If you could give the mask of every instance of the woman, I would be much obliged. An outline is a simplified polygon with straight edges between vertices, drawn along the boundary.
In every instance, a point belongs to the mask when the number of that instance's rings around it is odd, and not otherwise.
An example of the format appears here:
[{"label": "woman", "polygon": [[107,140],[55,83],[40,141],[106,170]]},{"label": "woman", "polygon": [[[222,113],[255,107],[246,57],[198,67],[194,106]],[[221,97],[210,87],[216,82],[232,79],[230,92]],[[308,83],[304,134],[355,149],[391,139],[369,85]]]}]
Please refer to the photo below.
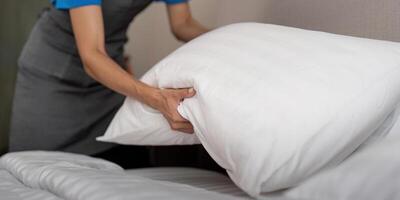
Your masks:
[{"label": "woman", "polygon": [[[124,68],[123,46],[127,42],[126,31],[133,18],[150,4],[154,0],[102,0],[53,0],[53,7],[43,13],[33,29],[19,59],[19,69],[14,100],[10,140],[10,151],[33,150],[55,150],[95,155],[110,149],[113,145],[95,141],[96,137],[102,135],[116,111],[120,106],[125,96],[134,98],[160,111],[168,121],[172,129],[187,133],[193,133],[193,128],[189,121],[182,118],[176,110],[177,106],[182,99],[191,97],[196,93],[191,89],[174,89],[161,90],[145,84],[133,78]],[[208,30],[192,19],[187,0],[163,0],[167,5],[170,27],[176,38],[182,41],[188,41],[202,34]]]}]

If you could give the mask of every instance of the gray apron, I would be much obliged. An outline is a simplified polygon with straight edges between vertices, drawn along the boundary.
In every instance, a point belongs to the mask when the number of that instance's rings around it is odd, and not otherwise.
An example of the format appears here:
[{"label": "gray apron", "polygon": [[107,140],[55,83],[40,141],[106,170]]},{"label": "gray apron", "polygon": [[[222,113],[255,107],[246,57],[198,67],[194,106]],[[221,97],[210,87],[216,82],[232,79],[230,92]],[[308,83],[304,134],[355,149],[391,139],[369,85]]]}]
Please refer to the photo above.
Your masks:
[{"label": "gray apron", "polygon": [[[124,97],[110,90],[89,77],[84,71],[76,47],[68,11],[51,8],[42,13],[38,21],[34,27],[18,61],[19,68],[13,105],[10,135],[10,151],[35,150],[55,150],[86,154],[95,154],[111,148],[112,144],[97,142],[95,138],[103,134],[115,113],[122,103]],[[108,54],[120,65],[124,67],[123,46],[127,42],[126,31],[133,18],[150,4],[153,0],[102,0],[102,8],[104,21],[106,49]]]}]

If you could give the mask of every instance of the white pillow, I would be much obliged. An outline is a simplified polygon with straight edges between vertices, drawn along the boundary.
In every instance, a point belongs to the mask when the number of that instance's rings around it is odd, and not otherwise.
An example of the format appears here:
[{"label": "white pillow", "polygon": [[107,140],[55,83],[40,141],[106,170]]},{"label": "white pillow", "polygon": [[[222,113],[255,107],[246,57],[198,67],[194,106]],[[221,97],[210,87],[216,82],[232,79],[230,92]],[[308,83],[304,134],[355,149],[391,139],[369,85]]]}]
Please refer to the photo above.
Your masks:
[{"label": "white pillow", "polygon": [[[257,196],[263,193],[293,186],[323,168],[340,162],[357,148],[376,129],[395,107],[400,98],[400,45],[396,43],[350,37],[267,24],[244,23],[227,26],[203,35],[180,48],[151,69],[142,79],[145,83],[164,88],[194,87],[197,92],[196,96],[185,100],[178,109],[183,116],[191,121],[194,126],[196,135],[213,158],[224,168],[235,183],[252,196]],[[196,136],[172,132],[164,118],[156,111],[131,99],[127,99],[101,140],[126,144],[190,144],[198,142]]]},{"label": "white pillow", "polygon": [[[374,142],[364,146],[363,148],[359,149],[343,162],[336,167],[324,170],[311,177],[303,182],[298,186],[282,192],[279,196],[284,196],[289,199],[326,200],[367,200],[400,199],[400,193],[399,189],[400,183],[400,130],[396,126],[389,130],[393,125],[393,118],[390,123],[383,127],[385,134],[379,134]],[[398,110],[396,116],[396,118],[400,113]],[[396,125],[400,125],[398,119]]]}]

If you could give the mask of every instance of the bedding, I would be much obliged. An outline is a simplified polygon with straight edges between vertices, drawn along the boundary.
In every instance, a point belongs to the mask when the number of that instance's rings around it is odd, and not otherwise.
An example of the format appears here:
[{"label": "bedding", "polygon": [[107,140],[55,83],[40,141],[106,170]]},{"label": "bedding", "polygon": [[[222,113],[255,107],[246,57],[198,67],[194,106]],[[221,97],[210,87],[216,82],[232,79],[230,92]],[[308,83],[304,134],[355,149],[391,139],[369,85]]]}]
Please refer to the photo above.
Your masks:
[{"label": "bedding", "polygon": [[[79,155],[55,152],[45,152],[38,151],[32,152],[11,153],[0,158],[0,199],[15,200],[26,199],[30,200],[87,199],[127,199],[131,200],[142,199],[239,199],[252,199],[234,185],[228,178],[223,175],[208,171],[186,168],[149,168],[124,171],[119,167],[107,161]],[[366,200],[387,199],[400,199],[398,188],[400,177],[400,119],[390,131],[380,135],[368,144],[359,149],[338,166],[321,171],[295,187],[281,191],[262,195],[257,199],[272,200],[335,200],[339,199],[346,200],[362,199]]]},{"label": "bedding", "polygon": [[[297,186],[286,190],[262,195],[259,199],[271,199],[276,198],[310,200],[353,200],[400,199],[400,192],[398,188],[400,184],[400,121],[399,117],[400,111],[399,108],[388,117],[389,118],[368,140],[343,162],[337,166],[319,172]],[[161,168],[156,168],[136,169],[127,171],[128,173],[156,180],[160,180],[185,184],[209,190],[241,197],[246,197],[246,194],[237,187],[226,176],[213,172],[197,169],[172,167],[170,168],[163,167]]]},{"label": "bedding", "polygon": [[[400,199],[400,194],[398,191],[400,168],[400,156],[398,155],[400,144],[400,123],[396,123],[398,128],[389,133],[381,134],[371,143],[359,150],[342,164],[335,168],[329,169],[318,174],[299,186],[282,192],[267,194],[258,199],[280,199],[335,200],[339,199],[346,200],[362,199],[366,200],[387,199]],[[223,175],[213,172],[188,168],[163,168],[156,168],[136,169],[127,171],[127,173],[156,180],[160,180],[185,184],[204,189],[246,198],[246,195],[229,180]],[[377,174],[372,176],[370,174]]]},{"label": "bedding", "polygon": [[[397,120],[397,124],[391,130],[378,135],[366,145],[359,149],[342,163],[336,167],[324,170],[318,173],[305,181],[298,186],[286,190],[262,195],[258,198],[270,200],[275,199],[320,200],[353,200],[400,199],[400,191],[397,189],[400,184],[400,120]],[[189,168],[169,167],[163,167],[159,168],[149,168],[128,170],[127,173],[152,179],[172,182],[184,184],[208,190],[247,198],[246,194],[237,187],[226,176],[213,172],[202,170]]]},{"label": "bedding", "polygon": [[27,187],[22,184],[9,173],[8,171],[0,169],[0,199],[5,200],[20,200],[24,199],[35,200],[61,200],[61,199],[53,194],[45,192],[46,191],[37,190]]},{"label": "bedding", "polygon": [[174,199],[178,200],[195,199],[201,200],[205,199],[226,200],[242,199],[241,198],[197,188],[187,185],[172,182],[160,181],[125,173],[123,169],[116,165],[110,162],[81,155],[55,152],[37,152],[28,152],[10,153],[5,155],[0,158],[0,195],[1,199],[17,200],[24,199],[43,200],[64,199],[83,200],[116,199],[121,200],[125,199],[129,200]]},{"label": "bedding", "polygon": [[239,188],[226,176],[222,174],[212,171],[205,170],[193,168],[175,167],[156,167],[154,168],[148,168],[127,170],[126,173],[148,178],[155,180],[165,181],[189,185],[194,187],[225,194],[228,194],[233,196],[244,197],[250,197]]},{"label": "bedding", "polygon": [[284,196],[310,200],[318,200],[323,199],[332,200],[339,199],[350,200],[354,199],[369,200],[385,199],[390,200],[400,199],[400,193],[399,189],[400,183],[400,144],[399,140],[395,141],[391,140],[386,140],[373,144],[369,147],[355,153],[348,159],[336,167],[327,169],[319,173],[308,179],[301,184],[294,188],[285,192]]},{"label": "bedding", "polygon": [[389,200],[400,199],[400,193],[399,189],[400,183],[400,121],[398,117],[400,110],[393,116],[397,116],[396,122],[389,131],[384,134],[380,134],[368,143],[360,148],[342,163],[336,167],[327,169],[321,172],[316,174],[305,181],[298,186],[283,192],[277,196],[294,197],[299,199],[316,200],[324,199],[329,200],[333,200],[337,199],[348,200],[358,199],[369,200],[385,199]]},{"label": "bedding", "polygon": [[200,141],[216,162],[227,170],[228,174],[237,185],[253,197],[269,192],[295,186],[320,170],[337,165],[346,158],[374,133],[396,107],[400,99],[400,45],[397,43],[350,37],[274,25],[251,23],[245,23],[227,26],[208,33],[188,43],[164,59],[143,76],[141,80],[156,87],[165,88],[176,88],[193,87],[197,92],[195,97],[184,100],[178,108],[181,115],[193,123],[196,135],[179,134],[170,130],[168,124],[159,112],[128,97],[113,120],[104,136],[98,140],[125,144],[148,145],[192,144]]},{"label": "bedding", "polygon": [[[342,163],[337,167],[325,170],[313,176],[299,186],[282,192],[277,192],[282,196],[289,196],[295,199],[306,199],[310,200],[314,199],[389,199],[383,196],[397,192],[397,188],[400,184],[398,176],[400,176],[400,117],[400,109],[396,109],[372,136],[350,156]],[[193,168],[177,167],[156,167],[152,168],[147,168],[127,170],[127,173],[152,179],[185,184],[215,192],[224,193],[236,196],[246,197],[247,195],[241,190],[226,176],[217,172]],[[377,191],[373,189],[364,190],[365,183],[372,184],[377,188],[381,187],[381,182],[387,182],[382,185],[390,185],[389,187],[385,187],[385,191],[381,190]],[[344,197],[343,193],[347,193],[351,192],[356,194],[363,189],[364,191],[359,193],[365,196],[361,198]],[[366,179],[361,181],[347,180],[353,178]],[[400,190],[396,198],[390,198],[393,199],[400,199]],[[379,174],[379,176],[370,176],[370,174]],[[377,193],[383,198],[377,198]],[[314,189],[320,187],[325,189]],[[386,169],[391,167],[391,171]],[[315,181],[317,176],[319,181]],[[372,194],[367,194],[369,190]],[[331,196],[326,195],[331,193]],[[365,197],[370,195],[370,198]],[[340,185],[344,187],[337,187]]]}]

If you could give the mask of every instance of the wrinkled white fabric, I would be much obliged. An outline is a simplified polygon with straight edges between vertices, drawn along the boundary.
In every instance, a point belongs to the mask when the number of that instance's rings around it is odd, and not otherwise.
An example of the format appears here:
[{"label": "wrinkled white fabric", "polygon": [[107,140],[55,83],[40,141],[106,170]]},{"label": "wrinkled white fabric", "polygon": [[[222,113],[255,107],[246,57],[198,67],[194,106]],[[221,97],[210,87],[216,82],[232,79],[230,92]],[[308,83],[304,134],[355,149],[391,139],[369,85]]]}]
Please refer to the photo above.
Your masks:
[{"label": "wrinkled white fabric", "polygon": [[[241,198],[209,191],[182,184],[153,180],[146,178],[125,173],[120,167],[112,163],[102,160],[80,155],[52,152],[26,152],[10,153],[0,158],[0,200],[3,196],[10,197],[11,200],[18,199],[51,200],[55,199],[94,200],[104,199],[111,200],[155,200],[164,199],[185,200],[189,199],[202,200],[206,199],[215,200],[227,200],[244,199]],[[22,192],[18,196],[16,192]],[[14,189],[9,191],[10,187]]]},{"label": "wrinkled white fabric", "polygon": [[21,183],[13,176],[10,173],[5,170],[0,169],[0,199],[5,200],[61,200],[61,199],[54,195],[45,191],[33,189],[29,187],[27,187]]},{"label": "wrinkled white fabric", "polygon": [[126,173],[144,177],[149,178],[155,180],[159,180],[183,184],[205,189],[209,191],[214,191],[219,193],[228,194],[234,196],[243,197],[247,197],[249,196],[239,188],[226,176],[222,174],[212,171],[205,170],[193,168],[175,167],[153,167],[151,168],[147,168],[127,170]]},{"label": "wrinkled white fabric", "polygon": [[[400,45],[397,43],[350,37],[267,24],[245,23],[227,26],[208,33],[188,43],[164,59],[147,73],[141,80],[151,85],[163,88],[172,88],[193,87],[197,92],[196,96],[182,102],[178,109],[183,116],[191,121],[194,126],[195,134],[213,158],[225,169],[236,184],[252,196],[293,186],[322,169],[339,163],[350,154],[375,131],[395,108],[400,100]],[[181,134],[171,131],[166,121],[160,113],[128,97],[104,135],[99,140],[127,144],[190,144],[198,142],[194,135]]]},{"label": "wrinkled white fabric", "polygon": [[388,136],[383,138],[379,138],[379,140],[365,146],[353,154],[342,163],[336,167],[325,170],[315,175],[298,186],[282,193],[280,196],[295,197],[299,199],[316,200],[353,200],[357,199],[368,200],[386,199],[389,200],[400,199],[400,120],[398,120],[398,124]]}]

